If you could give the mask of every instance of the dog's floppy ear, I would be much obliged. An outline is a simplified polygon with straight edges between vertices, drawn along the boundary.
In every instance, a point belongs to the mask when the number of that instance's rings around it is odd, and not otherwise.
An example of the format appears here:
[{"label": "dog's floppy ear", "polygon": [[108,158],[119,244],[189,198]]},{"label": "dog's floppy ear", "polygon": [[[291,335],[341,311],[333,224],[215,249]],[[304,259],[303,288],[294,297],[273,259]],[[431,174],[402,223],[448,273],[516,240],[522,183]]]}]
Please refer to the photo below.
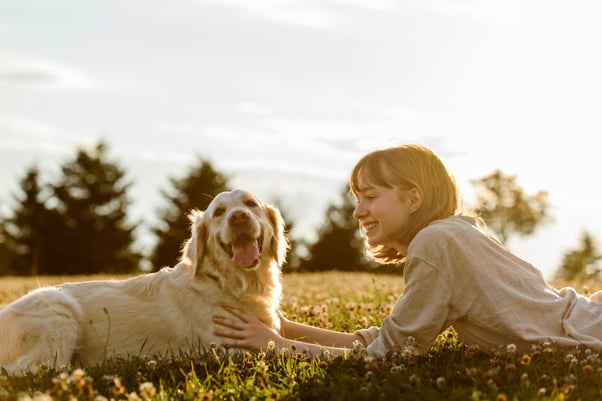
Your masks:
[{"label": "dog's floppy ear", "polygon": [[199,267],[205,253],[206,235],[205,212],[194,209],[188,216],[191,223],[191,236],[186,243],[182,252],[182,260],[191,264],[195,276],[198,272]]},{"label": "dog's floppy ear", "polygon": [[280,266],[284,263],[289,245],[285,230],[285,222],[279,210],[271,205],[265,205],[270,222],[272,226],[274,235],[271,239],[271,251],[275,256],[278,266]]}]

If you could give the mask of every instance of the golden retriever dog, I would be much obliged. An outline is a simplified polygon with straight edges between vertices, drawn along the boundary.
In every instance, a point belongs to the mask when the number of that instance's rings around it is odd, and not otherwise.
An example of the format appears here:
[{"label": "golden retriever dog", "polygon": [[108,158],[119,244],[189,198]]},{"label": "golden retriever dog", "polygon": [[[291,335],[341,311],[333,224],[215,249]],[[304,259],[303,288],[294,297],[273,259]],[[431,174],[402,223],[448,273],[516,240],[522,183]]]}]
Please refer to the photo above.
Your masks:
[{"label": "golden retriever dog", "polygon": [[95,364],[109,358],[136,355],[166,356],[208,348],[212,342],[219,343],[213,332],[212,316],[226,313],[222,306],[227,305],[247,311],[275,329],[280,329],[277,311],[281,290],[281,266],[288,248],[283,219],[276,208],[263,202],[247,190],[235,190],[221,193],[215,197],[205,211],[194,211],[190,214],[191,236],[184,245],[180,262],[175,267],[166,267],[159,271],[123,280],[104,280],[70,283],[37,289],[18,299],[0,311],[0,366],[13,373],[29,370],[36,372],[41,366],[58,367],[79,364],[83,366]]}]

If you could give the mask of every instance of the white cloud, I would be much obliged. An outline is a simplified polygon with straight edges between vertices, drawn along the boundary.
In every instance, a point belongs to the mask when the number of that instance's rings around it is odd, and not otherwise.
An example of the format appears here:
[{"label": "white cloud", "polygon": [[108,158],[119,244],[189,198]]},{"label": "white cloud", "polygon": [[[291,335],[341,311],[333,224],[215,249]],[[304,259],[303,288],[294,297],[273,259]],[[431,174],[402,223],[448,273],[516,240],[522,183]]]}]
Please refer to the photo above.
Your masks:
[{"label": "white cloud", "polygon": [[51,154],[58,154],[71,152],[76,147],[82,145],[91,144],[95,141],[85,138],[82,144],[82,138],[62,131],[52,125],[25,118],[3,114],[0,114],[0,150],[9,151],[35,150]]},{"label": "white cloud", "polygon": [[257,0],[253,1],[243,0],[197,0],[201,4],[215,6],[230,7],[239,9],[256,17],[262,18],[279,23],[319,28],[323,28],[333,24],[335,16],[323,8],[318,2],[299,0]]},{"label": "white cloud", "polygon": [[462,17],[483,23],[493,23],[501,25],[512,24],[520,20],[525,3],[523,0],[507,0],[503,1],[495,0],[410,0],[410,2],[415,8],[422,9],[450,17]]},{"label": "white cloud", "polygon": [[396,2],[393,0],[330,0],[334,3],[339,4],[346,6],[361,8],[370,10],[381,11],[390,11],[396,8]]},{"label": "white cloud", "polygon": [[12,54],[0,54],[0,84],[19,85],[26,85],[42,89],[57,90],[88,90],[96,87],[96,83],[82,73],[74,69],[49,60],[27,56],[20,56]]},{"label": "white cloud", "polygon": [[268,105],[255,103],[251,102],[244,102],[237,105],[237,110],[242,113],[252,115],[263,117],[267,117],[273,115],[274,111],[272,107]]}]

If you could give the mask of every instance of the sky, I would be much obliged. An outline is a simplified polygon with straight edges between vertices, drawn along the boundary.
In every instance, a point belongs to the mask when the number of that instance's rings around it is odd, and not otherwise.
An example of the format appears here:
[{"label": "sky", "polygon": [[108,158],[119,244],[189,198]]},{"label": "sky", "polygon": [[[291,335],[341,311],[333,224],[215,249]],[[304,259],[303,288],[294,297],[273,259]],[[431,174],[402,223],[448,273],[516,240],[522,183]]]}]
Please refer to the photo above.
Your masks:
[{"label": "sky", "polygon": [[515,176],[527,194],[548,190],[553,220],[528,238],[511,238],[507,247],[551,277],[565,252],[575,248],[584,230],[602,240],[602,221],[599,135],[602,131],[602,23],[602,4],[597,0],[446,0],[91,0],[1,0],[0,11],[0,213],[10,213],[19,182],[29,167],[37,166],[46,180],[58,178],[60,164],[74,157],[78,148],[89,148],[102,139],[133,181],[131,218],[143,222],[138,232],[142,246],[151,246],[147,230],[158,218],[158,209],[166,204],[159,191],[170,188],[169,178],[182,178],[199,157],[210,161],[216,169],[231,176],[230,185],[247,189],[269,202],[277,202],[294,223],[293,235],[312,239],[323,220],[325,208],[338,197],[355,162],[367,151],[408,142],[425,144],[436,152],[454,175],[468,205],[475,200],[471,182],[497,170]]}]

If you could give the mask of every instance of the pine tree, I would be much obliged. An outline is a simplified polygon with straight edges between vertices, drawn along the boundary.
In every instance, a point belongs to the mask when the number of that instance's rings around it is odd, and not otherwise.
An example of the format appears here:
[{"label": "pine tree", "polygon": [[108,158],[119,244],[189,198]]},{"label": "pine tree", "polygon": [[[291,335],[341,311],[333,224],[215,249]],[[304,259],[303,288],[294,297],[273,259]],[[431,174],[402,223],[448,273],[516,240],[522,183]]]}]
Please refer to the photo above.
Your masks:
[{"label": "pine tree", "polygon": [[113,161],[109,161],[107,156],[108,150],[106,145],[101,142],[91,151],[79,150],[74,160],[65,163],[61,168],[63,175],[59,183],[51,185],[55,204],[51,223],[54,228],[52,244],[43,250],[48,263],[41,273],[54,274],[87,274],[104,272],[117,273],[127,273],[138,269],[141,255],[133,249],[135,225],[127,223],[127,208],[131,202],[127,193],[132,184],[125,180],[125,171]]},{"label": "pine tree", "polygon": [[161,224],[151,229],[158,239],[150,258],[152,266],[155,271],[165,266],[173,266],[179,257],[182,245],[190,235],[190,223],[188,215],[192,209],[205,210],[213,198],[221,192],[228,190],[228,177],[215,170],[210,162],[199,158],[197,164],[192,167],[183,179],[170,178],[171,189],[167,191],[162,190],[161,194],[167,199],[168,205],[159,212]]},{"label": "pine tree", "polygon": [[308,245],[308,256],[301,261],[299,270],[306,271],[341,270],[347,271],[360,270],[377,266],[375,262],[369,260],[365,255],[363,239],[360,235],[357,221],[352,217],[355,206],[347,185],[345,185],[341,193],[341,200],[332,204],[327,208],[325,222],[319,231],[318,240],[312,244]]},{"label": "pine tree", "polygon": [[12,216],[2,219],[0,231],[8,258],[5,265],[6,272],[19,275],[34,275],[38,273],[39,268],[42,243],[47,237],[49,213],[45,205],[42,193],[43,189],[39,182],[39,170],[35,166],[29,168],[20,183],[21,194],[13,195],[16,205]]}]

